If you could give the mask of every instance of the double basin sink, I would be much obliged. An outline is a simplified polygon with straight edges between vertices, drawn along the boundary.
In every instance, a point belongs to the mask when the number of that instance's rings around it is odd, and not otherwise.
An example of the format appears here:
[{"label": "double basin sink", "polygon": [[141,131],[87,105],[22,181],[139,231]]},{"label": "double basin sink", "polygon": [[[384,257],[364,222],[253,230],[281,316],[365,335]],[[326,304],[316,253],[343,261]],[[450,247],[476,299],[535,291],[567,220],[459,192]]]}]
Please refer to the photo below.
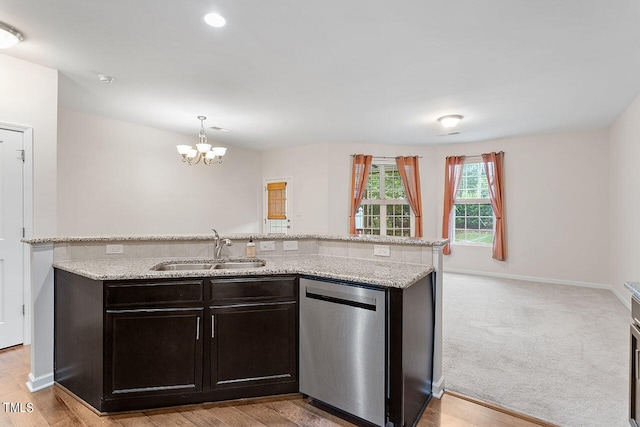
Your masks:
[{"label": "double basin sink", "polygon": [[233,260],[219,260],[221,261],[201,262],[171,262],[158,264],[150,269],[154,271],[177,271],[200,270],[223,269],[253,269],[263,267],[265,266],[266,262],[262,260],[241,261]]}]

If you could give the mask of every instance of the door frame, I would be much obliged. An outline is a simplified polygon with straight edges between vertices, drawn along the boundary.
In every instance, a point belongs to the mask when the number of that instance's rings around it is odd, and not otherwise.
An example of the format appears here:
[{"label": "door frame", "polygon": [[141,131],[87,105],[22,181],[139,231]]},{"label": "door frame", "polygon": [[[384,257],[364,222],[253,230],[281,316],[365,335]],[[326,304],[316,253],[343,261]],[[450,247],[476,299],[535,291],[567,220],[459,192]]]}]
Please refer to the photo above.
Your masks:
[{"label": "door frame", "polygon": [[[0,122],[0,129],[22,133],[23,147],[25,155],[25,160],[23,166],[23,216],[24,238],[28,239],[33,237],[33,128],[31,127]],[[23,345],[31,345],[31,320],[32,314],[30,276],[31,267],[30,246],[23,243],[23,271],[22,275],[23,297],[24,310],[23,329]]]}]

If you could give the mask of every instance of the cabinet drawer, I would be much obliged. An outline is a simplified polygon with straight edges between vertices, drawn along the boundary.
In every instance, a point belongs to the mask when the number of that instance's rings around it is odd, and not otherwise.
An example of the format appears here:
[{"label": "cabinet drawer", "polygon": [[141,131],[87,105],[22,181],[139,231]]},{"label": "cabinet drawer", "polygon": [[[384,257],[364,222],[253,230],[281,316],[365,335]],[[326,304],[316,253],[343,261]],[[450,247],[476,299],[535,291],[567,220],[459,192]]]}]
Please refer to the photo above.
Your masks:
[{"label": "cabinet drawer", "polygon": [[229,278],[211,279],[209,282],[211,299],[217,303],[232,303],[240,300],[245,301],[293,301],[297,300],[297,277],[275,276],[272,277],[242,278]]},{"label": "cabinet drawer", "polygon": [[107,307],[152,305],[199,302],[203,300],[203,282],[200,280],[182,280],[184,281],[162,282],[145,282],[139,283],[135,282],[113,283],[107,283],[105,290],[105,299]]}]

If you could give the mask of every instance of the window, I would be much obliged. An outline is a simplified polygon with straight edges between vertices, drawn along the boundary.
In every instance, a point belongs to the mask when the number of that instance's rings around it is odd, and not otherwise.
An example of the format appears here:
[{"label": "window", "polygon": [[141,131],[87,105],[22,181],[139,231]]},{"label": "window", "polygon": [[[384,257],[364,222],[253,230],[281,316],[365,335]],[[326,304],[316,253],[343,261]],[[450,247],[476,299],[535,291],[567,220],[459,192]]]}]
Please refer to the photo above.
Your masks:
[{"label": "window", "polygon": [[406,196],[403,184],[395,163],[380,163],[371,165],[366,190],[361,204],[356,214],[356,231],[361,234],[365,234],[389,236],[404,236],[409,237],[412,233],[414,222],[413,214]]},{"label": "window", "polygon": [[474,161],[464,164],[461,180],[456,196],[454,207],[454,236],[453,241],[459,243],[482,244],[492,244],[494,237],[494,215],[489,195],[488,182],[483,163]]}]

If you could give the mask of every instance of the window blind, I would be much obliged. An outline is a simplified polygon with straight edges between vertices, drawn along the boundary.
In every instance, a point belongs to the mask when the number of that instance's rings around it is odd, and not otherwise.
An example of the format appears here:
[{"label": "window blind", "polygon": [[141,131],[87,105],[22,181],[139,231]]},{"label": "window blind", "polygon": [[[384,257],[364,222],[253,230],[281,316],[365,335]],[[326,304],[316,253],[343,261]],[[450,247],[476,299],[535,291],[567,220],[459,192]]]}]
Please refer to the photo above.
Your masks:
[{"label": "window blind", "polygon": [[267,219],[281,220],[286,219],[286,182],[267,183],[268,203]]}]

